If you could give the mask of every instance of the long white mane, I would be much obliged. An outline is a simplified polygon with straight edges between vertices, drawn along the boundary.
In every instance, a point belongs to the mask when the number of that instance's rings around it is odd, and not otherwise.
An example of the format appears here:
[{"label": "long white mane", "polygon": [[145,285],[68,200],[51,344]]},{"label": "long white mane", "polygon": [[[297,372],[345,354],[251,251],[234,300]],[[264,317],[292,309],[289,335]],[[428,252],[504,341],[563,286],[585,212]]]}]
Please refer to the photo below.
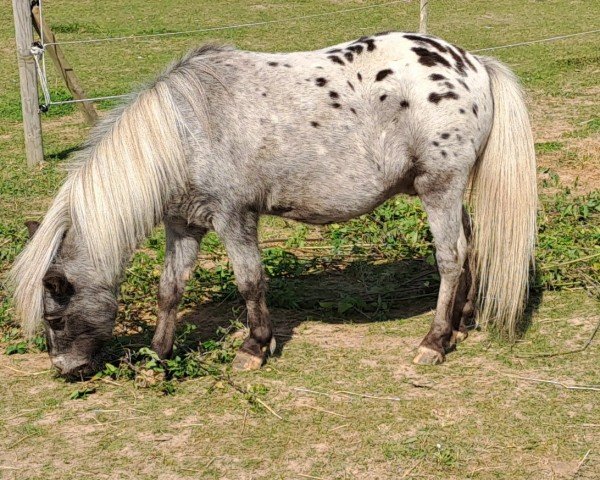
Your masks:
[{"label": "long white mane", "polygon": [[71,229],[99,275],[99,281],[114,283],[120,276],[123,264],[141,240],[146,237],[161,219],[168,199],[175,190],[184,188],[187,177],[187,168],[182,133],[186,127],[176,103],[174,94],[201,118],[206,117],[201,93],[203,89],[198,74],[203,69],[200,57],[206,48],[192,53],[168,70],[154,85],[135,96],[131,103],[118,110],[93,131],[88,146],[77,155],[67,179],[56,196],[38,230],[15,262],[9,276],[9,284],[13,287],[16,312],[26,335],[31,336],[40,324],[43,313],[43,278],[56,255],[66,232]]}]

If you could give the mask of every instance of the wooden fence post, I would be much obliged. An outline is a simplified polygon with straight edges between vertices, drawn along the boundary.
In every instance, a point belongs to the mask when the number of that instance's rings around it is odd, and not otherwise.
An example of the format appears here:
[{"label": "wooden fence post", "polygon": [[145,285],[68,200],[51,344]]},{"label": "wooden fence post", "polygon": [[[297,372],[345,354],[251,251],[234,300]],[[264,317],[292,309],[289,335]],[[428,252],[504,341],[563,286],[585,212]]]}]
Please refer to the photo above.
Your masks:
[{"label": "wooden fence post", "polygon": [[[53,44],[46,47],[47,52],[50,56],[56,68],[62,77],[67,87],[75,99],[81,100],[87,98],[85,92],[81,86],[73,70],[59,45]],[[42,31],[44,40],[50,43],[55,43],[56,39],[54,34],[50,28],[43,22],[40,13],[39,5],[34,5],[32,9],[33,23],[35,29],[42,38]],[[92,102],[78,102],[77,105],[83,114],[88,124],[93,125],[98,120],[98,116]]]},{"label": "wooden fence post", "polygon": [[426,34],[427,32],[428,12],[428,8],[429,0],[420,0],[420,16],[419,33]]},{"label": "wooden fence post", "polygon": [[35,61],[30,51],[33,41],[33,31],[30,0],[12,0],[19,76],[26,154],[28,166],[33,166],[43,161],[43,147],[40,115]]}]

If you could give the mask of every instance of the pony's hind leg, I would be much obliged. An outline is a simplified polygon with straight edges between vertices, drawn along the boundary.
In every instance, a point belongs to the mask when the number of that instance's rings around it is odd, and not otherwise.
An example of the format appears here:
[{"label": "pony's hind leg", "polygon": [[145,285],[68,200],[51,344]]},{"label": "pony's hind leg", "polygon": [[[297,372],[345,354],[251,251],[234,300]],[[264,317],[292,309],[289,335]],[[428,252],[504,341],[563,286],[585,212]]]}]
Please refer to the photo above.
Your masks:
[{"label": "pony's hind leg", "polygon": [[472,255],[470,246],[472,237],[470,216],[463,206],[462,222],[463,228],[467,243],[467,254],[459,280],[453,307],[452,320],[453,330],[451,344],[453,345],[467,338],[469,329],[473,327],[475,310],[476,285],[471,271]]},{"label": "pony's hind leg", "polygon": [[182,298],[185,286],[191,275],[197,258],[199,243],[206,232],[205,229],[190,227],[181,222],[165,220],[166,241],[165,262],[164,269],[161,276],[159,288],[159,310],[156,330],[152,342],[152,349],[162,358],[168,358],[172,353],[177,316],[178,306]]},{"label": "pony's hind leg", "polygon": [[418,353],[414,360],[415,363],[431,365],[443,362],[447,350],[452,346],[454,326],[453,312],[463,266],[467,255],[467,240],[463,229],[462,216],[462,198],[466,179],[458,179],[444,186],[415,182],[418,191],[427,213],[436,249],[436,255],[441,281],[435,316],[429,332],[420,344]]},{"label": "pony's hind leg", "polygon": [[223,215],[213,219],[213,226],[223,242],[234,271],[237,286],[246,303],[249,336],[245,339],[236,356],[233,366],[235,370],[252,370],[260,368],[268,355],[274,351],[275,345],[269,313],[266,304],[266,280],[262,265],[257,233],[258,216],[255,212],[235,212],[228,215]]}]

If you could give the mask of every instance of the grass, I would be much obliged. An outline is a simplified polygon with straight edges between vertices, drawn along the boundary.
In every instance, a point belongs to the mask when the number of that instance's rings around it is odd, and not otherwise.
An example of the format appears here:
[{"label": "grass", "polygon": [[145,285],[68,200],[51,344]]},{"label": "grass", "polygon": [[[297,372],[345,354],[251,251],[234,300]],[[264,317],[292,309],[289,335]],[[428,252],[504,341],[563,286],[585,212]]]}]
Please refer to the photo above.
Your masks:
[{"label": "grass", "polygon": [[[419,201],[395,198],[370,214],[344,224],[313,228],[267,216],[262,222],[263,261],[270,278],[269,300],[280,349],[260,372],[232,375],[228,367],[240,340],[235,334],[245,313],[220,241],[212,234],[203,239],[203,252],[182,302],[182,324],[173,361],[162,363],[147,348],[156,312],[154,301],[164,253],[164,233],[159,228],[133,259],[121,290],[121,305],[111,361],[93,381],[69,383],[52,375],[41,336],[32,345],[21,340],[6,291],[0,289],[0,430],[0,478],[286,478],[490,478],[597,478],[600,474],[598,391],[570,389],[536,380],[556,380],[568,385],[600,385],[598,337],[582,352],[554,355],[586,345],[598,323],[600,260],[600,195],[597,163],[600,117],[597,102],[597,35],[493,52],[517,71],[527,88],[533,115],[539,166],[540,208],[536,275],[529,327],[515,345],[476,330],[441,367],[429,370],[409,363],[431,319],[439,281],[434,265],[430,233]],[[206,39],[219,39],[248,49],[285,51],[316,48],[365,34],[390,29],[416,30],[418,1],[371,10],[351,12],[304,21],[178,37],[65,47],[66,54],[90,95],[122,94],[143,83],[178,53]],[[63,163],[84,140],[87,130],[74,106],[53,107],[43,118],[46,163],[32,170],[25,168],[10,16],[0,18],[4,54],[0,67],[0,272],[5,272],[26,241],[24,219],[41,217],[63,177]],[[297,16],[360,6],[365,2],[226,2],[141,2],[87,1],[46,4],[45,16],[60,40],[168,32]],[[465,2],[431,1],[430,28],[434,33],[472,49],[597,28],[600,11],[585,1]],[[53,99],[70,98],[49,65]]]}]

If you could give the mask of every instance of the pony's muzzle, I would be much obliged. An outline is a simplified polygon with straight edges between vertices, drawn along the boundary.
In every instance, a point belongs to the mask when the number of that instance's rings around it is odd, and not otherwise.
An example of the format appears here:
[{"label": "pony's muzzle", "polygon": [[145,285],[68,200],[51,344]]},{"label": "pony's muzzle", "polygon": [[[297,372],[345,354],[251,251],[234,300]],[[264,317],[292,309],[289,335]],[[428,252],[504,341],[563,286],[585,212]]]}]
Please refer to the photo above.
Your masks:
[{"label": "pony's muzzle", "polygon": [[51,356],[51,360],[53,367],[57,369],[58,373],[63,376],[77,376],[85,371],[89,369],[89,361],[82,359],[70,359],[64,355],[59,355],[55,356]]}]

